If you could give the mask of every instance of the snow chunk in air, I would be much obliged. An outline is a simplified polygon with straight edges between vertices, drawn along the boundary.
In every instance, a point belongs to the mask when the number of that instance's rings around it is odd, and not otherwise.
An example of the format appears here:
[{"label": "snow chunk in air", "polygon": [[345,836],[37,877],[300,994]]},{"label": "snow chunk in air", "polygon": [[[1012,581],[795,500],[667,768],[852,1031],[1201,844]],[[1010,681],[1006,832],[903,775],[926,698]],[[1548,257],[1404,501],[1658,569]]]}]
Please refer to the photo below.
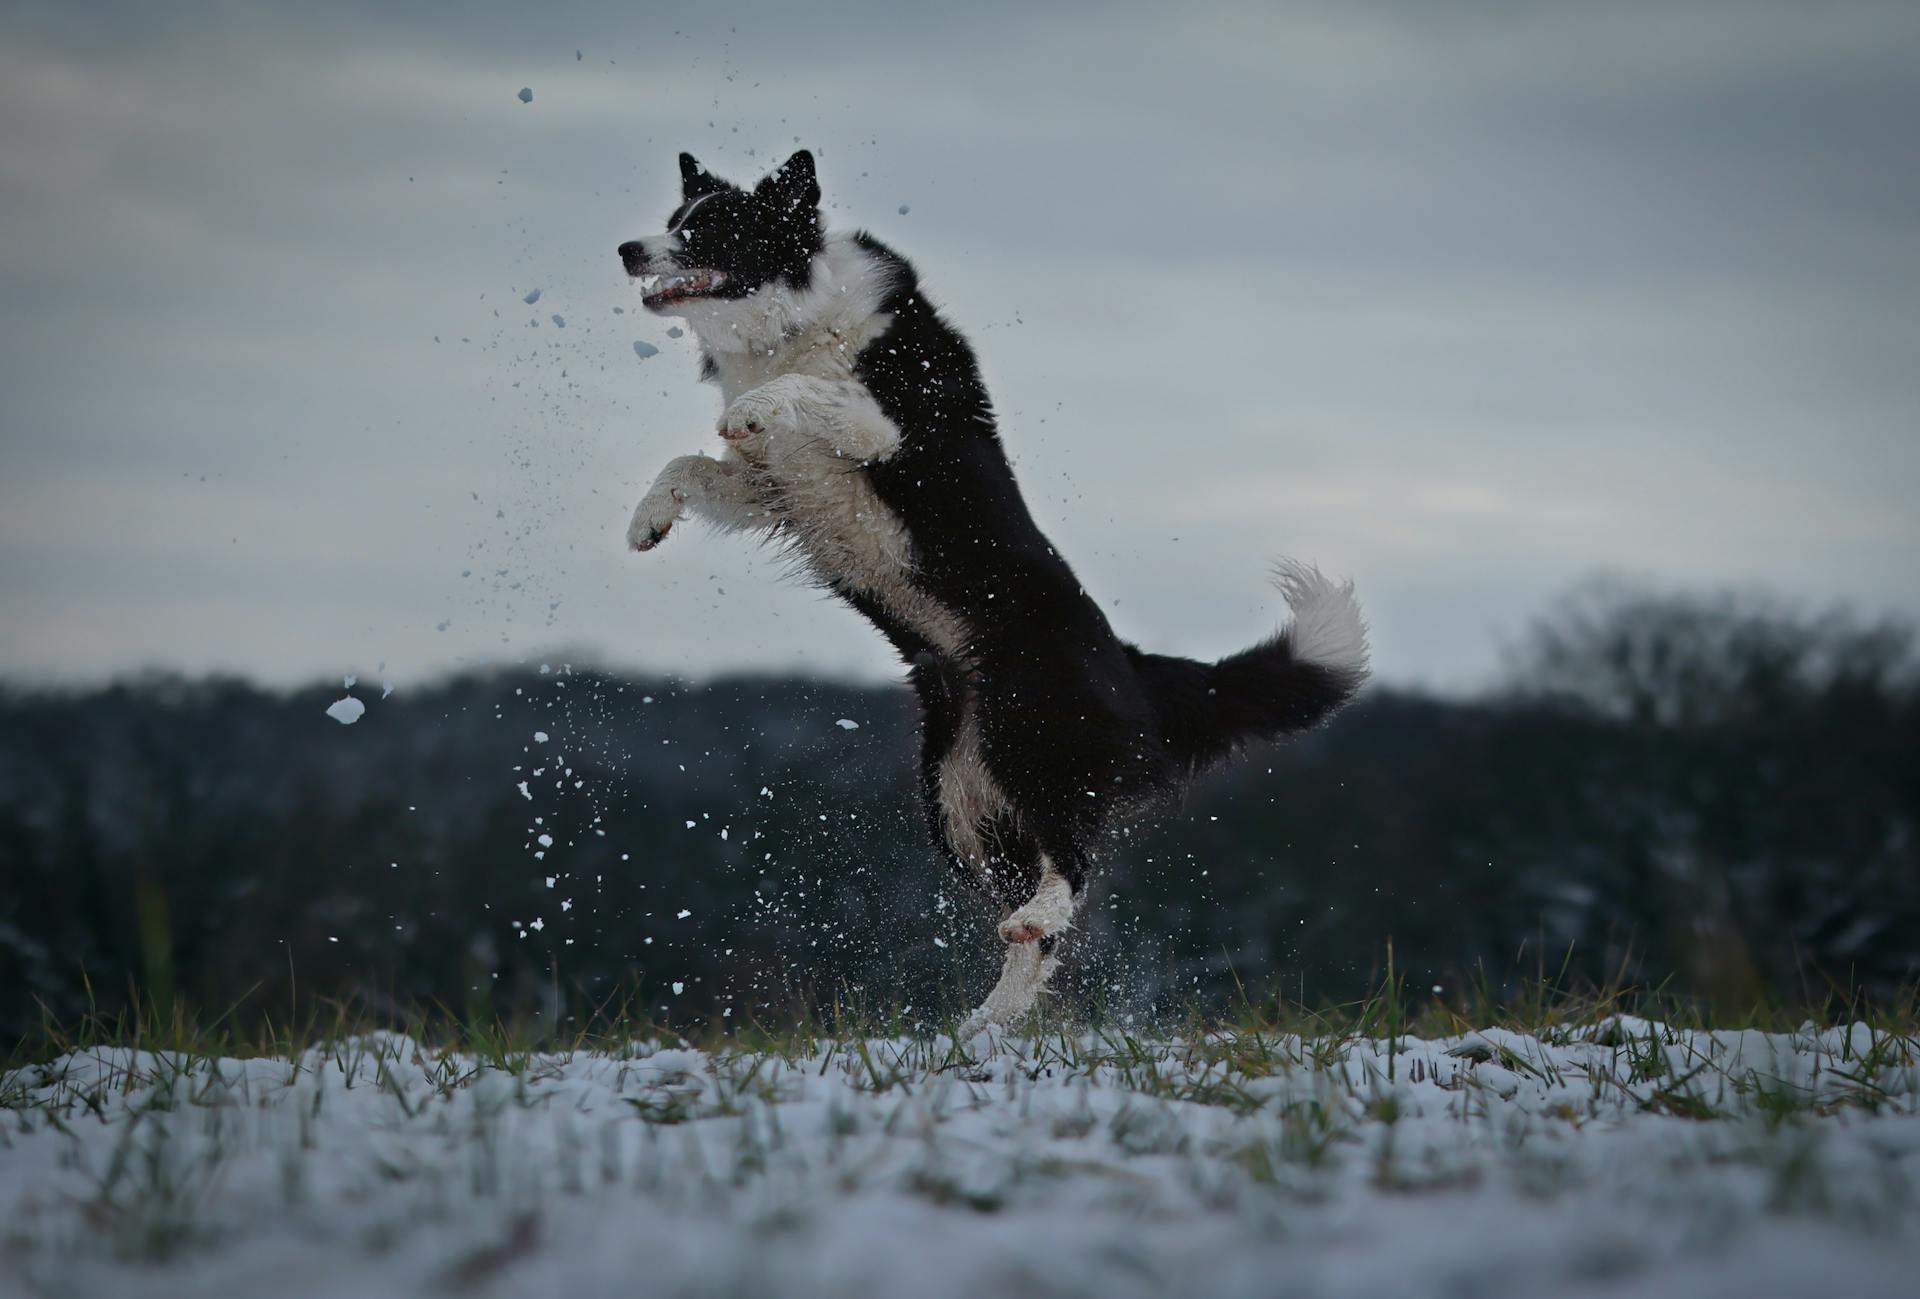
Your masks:
[{"label": "snow chunk in air", "polygon": [[326,715],[343,725],[350,725],[360,720],[366,711],[365,704],[350,695],[336,701],[326,709]]}]

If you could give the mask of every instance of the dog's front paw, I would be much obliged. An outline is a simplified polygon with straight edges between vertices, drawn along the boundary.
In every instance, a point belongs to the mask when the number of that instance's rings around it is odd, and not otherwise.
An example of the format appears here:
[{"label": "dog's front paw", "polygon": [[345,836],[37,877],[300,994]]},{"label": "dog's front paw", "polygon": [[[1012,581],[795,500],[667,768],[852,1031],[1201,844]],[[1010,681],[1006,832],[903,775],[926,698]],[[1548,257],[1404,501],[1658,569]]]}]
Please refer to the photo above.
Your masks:
[{"label": "dog's front paw", "polygon": [[793,414],[790,403],[781,396],[762,387],[743,394],[729,405],[719,421],[718,432],[723,439],[746,448],[764,447],[769,436],[791,425]]},{"label": "dog's front paw", "polygon": [[900,440],[899,432],[883,415],[868,419],[850,419],[836,423],[832,436],[833,450],[840,456],[863,464],[885,458],[898,447]]},{"label": "dog's front paw", "polygon": [[657,485],[648,492],[634,512],[627,533],[628,544],[634,551],[645,552],[657,546],[667,535],[684,510],[686,495],[680,489]]}]

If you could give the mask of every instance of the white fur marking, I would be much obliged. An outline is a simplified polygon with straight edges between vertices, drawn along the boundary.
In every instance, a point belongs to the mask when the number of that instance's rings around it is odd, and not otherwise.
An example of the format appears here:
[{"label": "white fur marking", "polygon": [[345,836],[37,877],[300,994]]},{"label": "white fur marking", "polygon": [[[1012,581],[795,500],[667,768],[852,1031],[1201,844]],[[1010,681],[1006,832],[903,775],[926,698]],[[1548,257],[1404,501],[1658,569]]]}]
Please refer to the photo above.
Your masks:
[{"label": "white fur marking", "polygon": [[785,374],[753,388],[730,403],[720,421],[721,436],[741,444],[750,455],[757,448],[765,460],[789,460],[806,442],[821,441],[836,455],[862,463],[884,459],[900,446],[901,432],[884,413],[864,386],[854,379],[827,379],[805,374]]},{"label": "white fur marking", "polygon": [[985,765],[981,749],[979,726],[973,701],[966,700],[953,743],[942,760],[938,778],[938,794],[945,838],[956,853],[978,871],[984,871],[987,854],[978,834],[981,824],[1009,807],[1009,802]]},{"label": "white fur marking", "polygon": [[1050,859],[1043,855],[1041,859],[1041,877],[1033,897],[1000,923],[999,934],[1010,943],[1039,945],[1034,940],[1069,928],[1077,902],[1068,881],[1056,871]]},{"label": "white fur marking", "polygon": [[713,191],[695,198],[687,207],[685,212],[668,229],[668,235],[677,235],[698,208],[715,195]]},{"label": "white fur marking", "polygon": [[638,240],[649,267],[656,270],[665,265],[678,265],[678,254],[684,249],[684,243],[677,234],[644,237]]},{"label": "white fur marking", "polygon": [[784,373],[811,373],[833,378],[848,377],[859,351],[892,321],[877,309],[891,286],[892,268],[876,260],[849,235],[830,232],[811,264],[808,286],[797,290],[783,279],[763,286],[744,298],[693,299],[676,305],[674,313],[684,316],[719,367],[722,388],[729,402],[750,387]]},{"label": "white fur marking", "polygon": [[1369,659],[1367,628],[1350,581],[1338,584],[1324,576],[1315,566],[1295,561],[1281,561],[1275,565],[1274,578],[1293,615],[1287,635],[1294,658],[1359,678],[1367,676]]},{"label": "white fur marking", "polygon": [[990,1027],[1005,1027],[1022,1017],[1031,1009],[1053,973],[1056,963],[1055,958],[1041,954],[1038,943],[1010,944],[1004,956],[1001,977],[981,1005],[968,1018],[959,1033],[959,1040],[968,1040]]},{"label": "white fur marking", "polygon": [[692,509],[722,528],[735,529],[767,525],[772,519],[753,491],[748,467],[735,456],[721,461],[699,455],[677,457],[664,466],[634,512],[628,531],[628,543],[634,550],[650,550],[666,537],[673,524]]}]

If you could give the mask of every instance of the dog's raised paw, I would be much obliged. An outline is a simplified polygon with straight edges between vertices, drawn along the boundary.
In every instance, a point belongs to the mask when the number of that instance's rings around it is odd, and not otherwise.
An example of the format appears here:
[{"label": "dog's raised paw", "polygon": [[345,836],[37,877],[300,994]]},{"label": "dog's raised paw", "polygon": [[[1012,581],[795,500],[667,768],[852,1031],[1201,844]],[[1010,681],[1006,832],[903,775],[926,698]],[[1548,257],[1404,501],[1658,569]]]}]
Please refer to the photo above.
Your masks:
[{"label": "dog's raised paw", "polygon": [[627,539],[630,548],[637,552],[649,551],[658,545],[668,534],[682,512],[686,498],[684,493],[673,488],[661,489],[657,488],[649,491],[635,511],[628,528]]},{"label": "dog's raised paw", "polygon": [[785,400],[761,388],[746,393],[729,404],[719,421],[718,432],[723,439],[739,444],[756,444],[788,421],[791,413]]}]

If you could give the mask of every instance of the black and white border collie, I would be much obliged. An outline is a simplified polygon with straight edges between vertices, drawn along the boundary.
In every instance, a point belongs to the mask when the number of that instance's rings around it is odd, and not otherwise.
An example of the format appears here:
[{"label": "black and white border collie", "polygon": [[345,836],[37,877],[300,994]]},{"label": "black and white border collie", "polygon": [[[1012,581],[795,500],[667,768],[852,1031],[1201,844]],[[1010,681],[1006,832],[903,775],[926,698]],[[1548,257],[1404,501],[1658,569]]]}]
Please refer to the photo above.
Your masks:
[{"label": "black and white border collie", "polygon": [[679,157],[684,196],[663,233],[620,245],[619,256],[652,312],[686,319],[703,350],[702,377],[721,388],[720,456],[682,455],[665,466],[634,512],[627,539],[636,551],[653,550],[689,512],[723,528],[777,537],[821,584],[873,623],[905,661],[924,712],[921,782],[928,821],[954,867],[1002,909],[1003,974],[967,1028],[1007,1024],[1027,1012],[1045,986],[1108,827],[1250,741],[1310,728],[1352,698],[1367,674],[1366,628],[1349,584],[1334,584],[1309,565],[1281,564],[1275,577],[1292,615],[1289,626],[1253,647],[1212,664],[1144,652],[1120,639],[1030,515],[1014,478],[972,348],[927,299],[910,262],[867,233],[825,230],[813,155],[801,150],[748,191],[713,176],[688,154]]}]

